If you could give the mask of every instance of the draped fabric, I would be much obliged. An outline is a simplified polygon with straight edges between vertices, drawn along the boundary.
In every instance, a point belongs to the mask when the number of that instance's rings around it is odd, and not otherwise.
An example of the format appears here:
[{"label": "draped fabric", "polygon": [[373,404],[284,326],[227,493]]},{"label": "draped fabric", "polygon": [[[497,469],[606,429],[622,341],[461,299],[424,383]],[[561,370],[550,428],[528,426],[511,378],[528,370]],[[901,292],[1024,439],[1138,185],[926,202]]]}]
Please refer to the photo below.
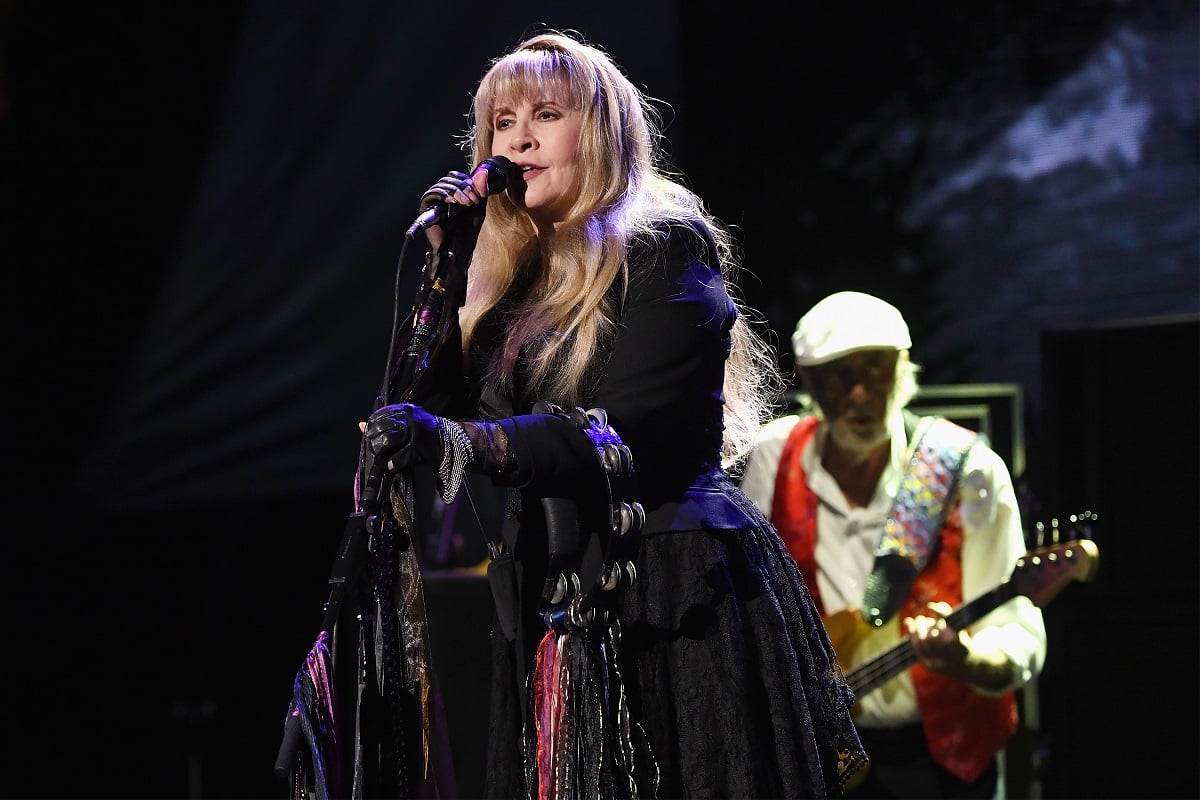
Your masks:
[{"label": "draped fabric", "polygon": [[412,519],[406,514],[408,482],[398,476],[393,483],[392,503],[396,516],[381,521],[382,529],[368,537],[346,538],[343,548],[366,547],[361,571],[348,571],[340,598],[336,623],[321,632],[295,679],[295,692],[286,720],[289,724],[302,723],[303,743],[290,740],[287,727],[277,772],[286,771],[293,800],[332,800],[336,798],[429,798],[454,796],[453,781],[431,657],[421,576],[412,540]]}]

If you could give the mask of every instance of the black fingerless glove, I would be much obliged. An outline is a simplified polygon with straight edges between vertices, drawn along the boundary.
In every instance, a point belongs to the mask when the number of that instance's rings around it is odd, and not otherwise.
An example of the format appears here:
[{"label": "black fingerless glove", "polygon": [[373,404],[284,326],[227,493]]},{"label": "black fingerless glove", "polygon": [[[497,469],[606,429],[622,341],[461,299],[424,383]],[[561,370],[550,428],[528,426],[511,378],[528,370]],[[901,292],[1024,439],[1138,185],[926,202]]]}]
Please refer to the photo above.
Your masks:
[{"label": "black fingerless glove", "polygon": [[419,465],[436,466],[440,493],[445,502],[450,503],[460,488],[466,470],[487,475],[502,483],[515,469],[505,433],[498,424],[479,420],[453,420],[437,416],[414,404],[403,403],[380,407],[369,417],[365,433],[368,449],[377,460],[387,463],[389,470],[396,471]]}]

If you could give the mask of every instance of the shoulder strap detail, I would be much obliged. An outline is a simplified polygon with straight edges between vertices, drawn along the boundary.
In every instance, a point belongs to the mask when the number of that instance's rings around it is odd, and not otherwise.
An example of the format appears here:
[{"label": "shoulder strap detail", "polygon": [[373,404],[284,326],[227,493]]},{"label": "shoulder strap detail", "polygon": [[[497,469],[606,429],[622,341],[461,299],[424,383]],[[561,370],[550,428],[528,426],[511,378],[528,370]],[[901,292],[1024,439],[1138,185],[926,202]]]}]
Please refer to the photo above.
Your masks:
[{"label": "shoulder strap detail", "polygon": [[931,418],[910,451],[910,458],[876,551],[875,567],[867,580],[863,603],[863,618],[874,627],[881,627],[894,615],[907,595],[916,576],[925,568],[938,541],[938,534],[955,503],[961,470],[967,454],[978,438],[978,434],[943,418]]}]

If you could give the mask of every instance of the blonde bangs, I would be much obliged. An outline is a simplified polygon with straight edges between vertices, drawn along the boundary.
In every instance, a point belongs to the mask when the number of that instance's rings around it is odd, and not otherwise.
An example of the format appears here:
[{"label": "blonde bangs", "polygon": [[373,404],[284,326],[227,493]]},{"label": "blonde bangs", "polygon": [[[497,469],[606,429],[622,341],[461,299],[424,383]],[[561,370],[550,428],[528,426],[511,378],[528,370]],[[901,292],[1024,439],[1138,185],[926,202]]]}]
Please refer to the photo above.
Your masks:
[{"label": "blonde bangs", "polygon": [[569,109],[586,109],[589,103],[589,83],[585,76],[580,76],[580,62],[565,51],[554,49],[522,49],[499,59],[482,79],[477,90],[472,111],[473,115],[476,160],[489,156],[497,108],[515,108],[524,102],[533,103],[549,100]]}]

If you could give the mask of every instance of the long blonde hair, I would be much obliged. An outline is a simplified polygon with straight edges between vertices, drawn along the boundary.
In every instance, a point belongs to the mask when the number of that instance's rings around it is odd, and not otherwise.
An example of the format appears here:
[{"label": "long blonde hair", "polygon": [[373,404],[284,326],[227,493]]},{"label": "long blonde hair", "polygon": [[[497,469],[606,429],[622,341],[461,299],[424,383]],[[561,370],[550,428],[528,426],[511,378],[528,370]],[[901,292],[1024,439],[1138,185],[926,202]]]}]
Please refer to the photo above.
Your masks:
[{"label": "long blonde hair", "polygon": [[530,217],[503,193],[492,196],[472,259],[468,300],[460,319],[466,349],[483,315],[501,302],[517,280],[530,287],[526,298],[505,319],[505,338],[498,354],[487,368],[486,379],[510,388],[519,355],[523,359],[532,394],[569,408],[583,402],[584,382],[602,346],[613,335],[619,313],[607,291],[620,276],[628,286],[627,246],[635,236],[665,236],[662,221],[692,220],[709,229],[716,243],[722,276],[739,312],[732,331],[732,351],[726,364],[723,463],[728,468],[745,455],[761,423],[767,419],[783,386],[773,349],[750,327],[750,311],[741,304],[732,281],[738,266],[731,234],[705,208],[702,200],[674,176],[664,164],[660,114],[602,49],[565,33],[553,31],[535,35],[492,63],[478,85],[469,119],[470,164],[475,164],[492,155],[494,108],[549,97],[582,113],[578,196],[564,221],[541,241]]}]

